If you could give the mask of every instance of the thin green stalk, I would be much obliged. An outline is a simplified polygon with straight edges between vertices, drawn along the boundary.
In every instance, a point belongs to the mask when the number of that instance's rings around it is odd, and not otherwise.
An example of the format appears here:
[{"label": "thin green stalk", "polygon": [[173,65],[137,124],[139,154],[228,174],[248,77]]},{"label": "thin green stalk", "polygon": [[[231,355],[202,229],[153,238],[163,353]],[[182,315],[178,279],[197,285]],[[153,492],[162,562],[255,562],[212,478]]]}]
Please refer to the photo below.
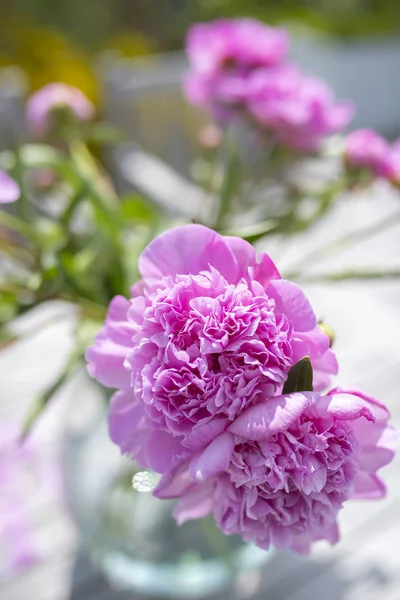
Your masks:
[{"label": "thin green stalk", "polygon": [[232,145],[227,145],[227,151],[228,155],[226,159],[226,163],[223,180],[219,194],[219,203],[215,226],[217,230],[221,229],[230,208],[233,198],[237,193],[240,186],[241,174],[241,164],[239,155],[237,149]]},{"label": "thin green stalk", "polygon": [[33,228],[26,222],[20,218],[10,214],[0,209],[0,226],[6,227],[16,233],[21,235],[34,244],[36,245],[37,237]]}]

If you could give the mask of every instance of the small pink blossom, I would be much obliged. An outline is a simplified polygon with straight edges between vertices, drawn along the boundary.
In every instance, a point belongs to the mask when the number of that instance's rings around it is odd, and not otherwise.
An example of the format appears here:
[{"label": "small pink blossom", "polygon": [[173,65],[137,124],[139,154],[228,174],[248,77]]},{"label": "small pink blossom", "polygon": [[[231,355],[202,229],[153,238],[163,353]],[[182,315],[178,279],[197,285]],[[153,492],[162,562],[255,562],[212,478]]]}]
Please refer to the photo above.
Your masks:
[{"label": "small pink blossom", "polygon": [[363,167],[371,170],[377,176],[388,177],[390,170],[390,165],[391,151],[389,143],[375,131],[368,129],[363,129],[352,132],[346,137],[345,157],[347,162],[350,167]]},{"label": "small pink blossom", "polygon": [[28,125],[31,130],[35,135],[42,136],[46,135],[51,131],[53,112],[58,109],[67,109],[74,115],[77,120],[84,121],[90,120],[94,117],[95,109],[93,105],[83,93],[78,88],[62,83],[53,83],[45,86],[32,94],[28,101],[26,109],[26,117]]},{"label": "small pink blossom", "polygon": [[17,183],[6,173],[0,170],[0,204],[4,204],[11,203],[19,199],[20,195],[20,189]]},{"label": "small pink blossom", "polygon": [[266,549],[272,545],[278,548],[290,548],[300,553],[308,553],[312,542],[323,538],[334,544],[339,538],[337,516],[344,503],[352,498],[375,499],[385,496],[385,486],[376,472],[392,460],[396,446],[396,434],[388,424],[389,413],[383,404],[359,392],[337,389],[324,396],[314,392],[297,393],[266,399],[248,408],[222,433],[192,459],[179,465],[171,472],[164,475],[155,493],[160,498],[181,497],[174,513],[179,523],[214,513],[217,525],[227,534],[238,534]]}]

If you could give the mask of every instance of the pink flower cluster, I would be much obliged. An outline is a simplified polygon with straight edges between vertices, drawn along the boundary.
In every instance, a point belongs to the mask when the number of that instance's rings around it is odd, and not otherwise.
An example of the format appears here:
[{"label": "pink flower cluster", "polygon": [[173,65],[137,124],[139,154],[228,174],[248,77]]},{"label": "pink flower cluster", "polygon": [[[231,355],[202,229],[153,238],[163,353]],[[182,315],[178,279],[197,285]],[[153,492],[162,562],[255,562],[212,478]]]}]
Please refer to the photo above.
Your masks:
[{"label": "pink flower cluster", "polygon": [[[257,254],[253,247],[239,238],[223,237],[208,228],[194,224],[176,228],[159,236],[146,248],[138,262],[142,280],[132,288],[130,301],[120,296],[113,299],[104,326],[87,352],[89,373],[106,386],[118,389],[111,401],[109,416],[110,438],[142,466],[164,475],[154,493],[161,498],[180,498],[175,514],[179,523],[213,513],[218,526],[227,534],[237,533],[265,548],[272,544],[306,553],[314,540],[325,538],[333,543],[337,538],[336,517],[344,501],[355,496],[380,497],[385,491],[376,471],[393,457],[393,431],[387,426],[388,412],[382,404],[359,393],[337,390],[322,394],[332,374],[337,373],[337,361],[305,295],[298,286],[282,278],[268,254]],[[291,367],[308,355],[314,370],[314,391],[282,393]]]},{"label": "pink flower cluster", "polygon": [[387,179],[400,186],[400,138],[391,145],[378,133],[369,129],[362,129],[353,132],[347,136],[345,148],[345,158],[348,166],[356,168],[365,168],[371,171],[373,175]]},{"label": "pink flower cluster", "polygon": [[288,45],[288,34],[285,30],[271,28],[255,20],[245,19],[240,20],[219,20],[209,23],[196,24],[189,30],[186,47],[191,69],[185,81],[185,91],[189,100],[195,105],[210,111],[217,119],[226,120],[241,117],[245,118],[266,134],[274,136],[279,143],[301,151],[316,151],[326,136],[341,130],[348,124],[354,110],[349,103],[336,103],[329,88],[316,78],[304,76],[298,67],[284,61]]},{"label": "pink flower cluster", "polygon": [[50,133],[52,126],[52,120],[54,111],[58,109],[67,109],[78,121],[87,121],[92,119],[95,113],[95,109],[93,105],[83,93],[78,88],[62,83],[52,83],[43,87],[37,91],[29,98],[26,109],[26,118],[28,126],[33,133],[38,136],[44,136]]}]

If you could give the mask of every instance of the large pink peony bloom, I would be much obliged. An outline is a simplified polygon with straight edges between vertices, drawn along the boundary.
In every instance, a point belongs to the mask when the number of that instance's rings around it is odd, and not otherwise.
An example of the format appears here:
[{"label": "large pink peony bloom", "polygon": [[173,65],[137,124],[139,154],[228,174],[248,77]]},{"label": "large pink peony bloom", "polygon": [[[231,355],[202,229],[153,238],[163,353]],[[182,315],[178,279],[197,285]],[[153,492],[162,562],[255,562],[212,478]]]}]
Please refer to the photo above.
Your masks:
[{"label": "large pink peony bloom", "polygon": [[376,499],[385,496],[384,484],[376,472],[393,459],[397,436],[388,424],[389,413],[384,405],[360,392],[337,389],[324,396],[314,392],[297,393],[266,399],[248,408],[221,434],[191,460],[183,463],[163,477],[155,493],[160,498],[181,497],[174,513],[179,523],[213,513],[218,526],[227,534],[238,534],[266,549],[273,545],[278,548],[289,548],[301,553],[308,553],[312,542],[323,538],[334,544],[338,538],[337,516],[344,502],[352,498]]},{"label": "large pink peony bloom", "polygon": [[78,88],[62,83],[52,83],[43,87],[37,91],[29,98],[26,109],[26,117],[27,123],[31,131],[36,135],[41,136],[46,135],[51,131],[53,112],[58,109],[68,109],[79,121],[86,121],[90,120],[94,117],[95,111],[94,106],[83,93]]},{"label": "large pink peony bloom", "polygon": [[[113,300],[104,327],[87,353],[89,373],[105,385],[119,390],[111,402],[109,421],[111,437],[122,451],[138,458],[143,465],[163,472],[213,439],[250,406],[280,393],[291,367],[306,355],[317,368],[316,389],[324,385],[329,374],[337,372],[337,361],[329,348],[329,339],[317,325],[315,315],[306,297],[298,286],[282,278],[267,253],[258,255],[252,246],[238,238],[223,237],[208,228],[198,225],[188,225],[170,230],[153,241],[141,255],[139,267],[143,280],[132,291],[132,300],[118,297]],[[318,386],[318,371],[322,377]]]}]

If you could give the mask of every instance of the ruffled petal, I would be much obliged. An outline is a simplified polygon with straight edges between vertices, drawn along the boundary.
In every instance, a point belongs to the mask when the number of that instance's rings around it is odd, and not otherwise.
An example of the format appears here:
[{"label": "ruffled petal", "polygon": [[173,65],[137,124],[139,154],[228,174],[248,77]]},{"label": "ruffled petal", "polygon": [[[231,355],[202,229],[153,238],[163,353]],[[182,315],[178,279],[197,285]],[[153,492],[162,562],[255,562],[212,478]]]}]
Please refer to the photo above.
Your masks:
[{"label": "ruffled petal", "polygon": [[108,425],[109,435],[112,441],[120,447],[122,453],[130,454],[136,456],[138,452],[142,450],[142,445],[144,441],[144,435],[148,435],[149,424],[146,415],[144,407],[135,401],[132,392],[128,391],[118,391],[111,397],[108,416]]},{"label": "ruffled petal", "polygon": [[338,374],[338,362],[335,354],[332,350],[328,350],[322,357],[312,360],[313,372],[313,387],[314,391],[321,391],[327,388],[330,384],[331,376]]},{"label": "ruffled petal", "polygon": [[353,499],[376,499],[385,498],[387,491],[385,485],[379,476],[361,471],[359,471],[356,476],[354,482],[354,491],[352,495]]},{"label": "ruffled petal", "polygon": [[338,420],[354,420],[363,417],[370,421],[375,422],[375,418],[373,412],[367,402],[360,397],[349,393],[334,393],[330,392],[328,396],[323,397],[317,406],[326,409],[328,415]]},{"label": "ruffled petal", "polygon": [[298,285],[283,279],[272,281],[266,289],[268,296],[274,299],[276,304],[276,312],[284,313],[293,325],[296,331],[301,332],[308,332],[316,327],[317,322],[315,314],[308,300],[301,289]]},{"label": "ruffled petal", "polygon": [[224,432],[213,441],[207,447],[204,452],[192,460],[190,467],[190,473],[193,479],[199,481],[203,481],[216,474],[217,473],[225,471],[228,467],[232,456],[233,449],[235,444],[233,435],[228,432]]},{"label": "ruffled petal", "polygon": [[244,240],[236,237],[224,236],[224,241],[230,248],[234,254],[239,266],[240,276],[245,278],[249,276],[251,280],[258,281],[265,289],[272,280],[281,278],[280,274],[271,258],[265,252],[257,253],[253,246]]},{"label": "ruffled petal", "polygon": [[318,395],[311,392],[306,392],[302,393],[295,393],[271,398],[252,406],[240,415],[230,426],[228,430],[237,435],[251,440],[258,441],[264,440],[273,435],[280,432],[285,431],[296,422],[310,404],[313,398],[317,399]]},{"label": "ruffled petal", "polygon": [[372,397],[357,389],[352,389],[337,387],[329,392],[329,394],[336,394],[341,393],[350,394],[358,397],[364,400],[368,405],[372,411],[377,422],[387,422],[390,417],[390,412],[384,404],[378,400]]},{"label": "ruffled petal", "polygon": [[173,515],[179,525],[183,524],[187,521],[200,519],[205,517],[211,513],[213,508],[213,501],[212,486],[205,484],[195,484],[190,489],[182,498],[173,510]]},{"label": "ruffled petal", "polygon": [[111,388],[128,389],[130,384],[130,373],[124,366],[125,359],[129,351],[134,330],[133,326],[127,319],[127,312],[130,306],[130,302],[125,298],[121,296],[116,296],[111,302],[104,326],[95,339],[94,345],[87,349],[85,357],[88,363],[87,368],[90,375],[105,386]]},{"label": "ruffled petal", "polygon": [[236,259],[233,253],[220,235],[208,228],[197,224],[191,224],[186,226],[176,227],[162,234],[150,243],[139,258],[139,270],[146,283],[152,284],[158,282],[163,276],[174,276],[178,274],[197,274],[205,270],[209,270],[211,266],[218,270],[229,283],[237,283],[239,276],[239,271]]},{"label": "ruffled petal", "polygon": [[197,426],[193,428],[190,434],[185,437],[184,443],[185,447],[196,451],[205,447],[225,430],[229,421],[228,419],[215,419],[203,425]]},{"label": "ruffled petal", "polygon": [[146,462],[149,468],[161,474],[165,473],[173,468],[178,463],[183,461],[190,453],[182,447],[182,438],[174,436],[170,433],[158,430],[152,430],[146,441]]},{"label": "ruffled petal", "polygon": [[168,499],[181,497],[190,487],[194,485],[193,479],[191,477],[189,471],[189,462],[188,461],[179,464],[163,475],[155,490],[153,491],[153,495],[162,499]]},{"label": "ruffled petal", "polygon": [[398,436],[395,428],[378,423],[373,423],[363,420],[359,420],[355,426],[355,433],[360,446],[359,451],[359,468],[372,474],[392,461],[398,446]]}]

